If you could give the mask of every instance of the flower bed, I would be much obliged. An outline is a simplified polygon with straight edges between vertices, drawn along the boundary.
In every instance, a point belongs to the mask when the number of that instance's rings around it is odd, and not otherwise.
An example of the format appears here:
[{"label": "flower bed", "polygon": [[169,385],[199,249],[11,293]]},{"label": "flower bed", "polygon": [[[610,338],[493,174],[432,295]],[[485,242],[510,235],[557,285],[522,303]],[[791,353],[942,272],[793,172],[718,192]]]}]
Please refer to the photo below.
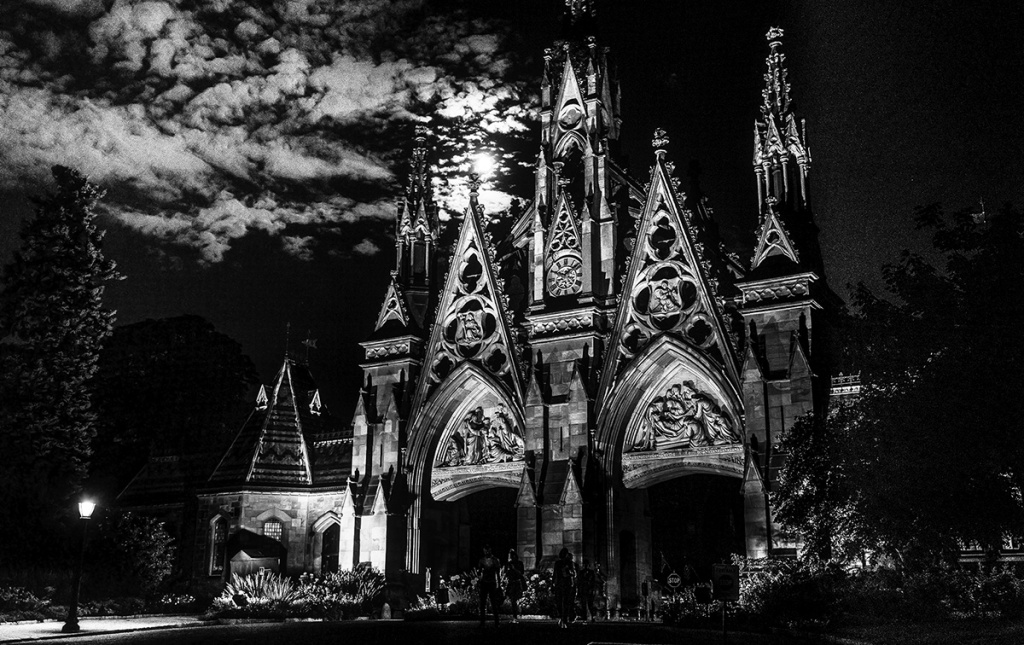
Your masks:
[{"label": "flower bed", "polygon": [[371,615],[379,611],[383,603],[384,577],[380,571],[368,566],[358,566],[354,570],[316,576],[305,574],[296,581],[278,574],[264,571],[245,576],[234,574],[222,593],[214,600],[209,616],[218,619],[253,618],[268,619],[301,618],[316,618],[328,620],[342,620]]}]

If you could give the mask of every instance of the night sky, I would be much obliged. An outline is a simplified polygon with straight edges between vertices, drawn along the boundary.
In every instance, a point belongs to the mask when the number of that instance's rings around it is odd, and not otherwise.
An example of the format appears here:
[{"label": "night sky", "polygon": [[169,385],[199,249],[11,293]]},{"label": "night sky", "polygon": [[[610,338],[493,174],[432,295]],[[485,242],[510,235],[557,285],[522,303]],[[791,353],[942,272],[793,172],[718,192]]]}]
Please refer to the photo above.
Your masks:
[{"label": "night sky", "polygon": [[[288,321],[294,350],[308,333],[319,342],[309,359],[329,407],[345,418],[353,408],[363,340],[372,329],[393,260],[393,206],[414,119],[428,117],[446,161],[442,201],[458,210],[464,202],[466,152],[501,145],[506,173],[492,180],[485,204],[506,205],[512,194],[529,198],[533,181],[518,163],[534,160],[539,136],[530,104],[538,93],[542,50],[558,37],[558,2],[535,0],[506,2],[240,1],[34,0],[0,6],[0,261],[8,262],[20,220],[32,211],[27,196],[46,191],[54,162],[77,167],[109,191],[105,202],[106,250],[128,278],[107,290],[120,324],[187,313],[201,315],[242,344],[268,382],[281,362]],[[964,3],[812,2],[743,3],[660,1],[601,4],[602,42],[610,46],[622,80],[625,146],[633,176],[647,180],[652,129],[664,127],[681,177],[692,159],[700,163],[700,184],[728,238],[740,248],[752,246],[758,206],[751,164],[753,121],[758,114],[768,26],[782,26],[795,112],[807,121],[813,196],[829,281],[844,296],[851,281],[878,285],[880,266],[906,247],[923,246],[912,222],[914,205],[941,201],[952,210],[983,202],[991,210],[1009,201],[1021,205],[1024,170],[1024,4]],[[462,116],[470,127],[468,137],[451,126]]]}]

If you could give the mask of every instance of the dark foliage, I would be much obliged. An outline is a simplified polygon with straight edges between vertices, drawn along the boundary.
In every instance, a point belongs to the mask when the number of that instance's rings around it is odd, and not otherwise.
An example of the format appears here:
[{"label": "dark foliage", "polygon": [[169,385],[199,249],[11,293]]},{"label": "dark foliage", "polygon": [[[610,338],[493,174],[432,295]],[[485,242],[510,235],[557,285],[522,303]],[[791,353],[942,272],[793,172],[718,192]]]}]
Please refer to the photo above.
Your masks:
[{"label": "dark foliage", "polygon": [[[921,570],[955,558],[962,543],[977,543],[994,552],[1008,534],[1019,534],[1024,523],[1024,436],[1019,431],[1024,405],[1018,391],[1024,380],[1024,339],[1018,329],[1024,313],[1019,295],[1024,285],[1024,216],[1011,207],[983,216],[965,211],[948,218],[934,205],[918,212],[919,225],[932,229],[935,252],[945,261],[941,270],[919,255],[904,251],[898,263],[885,267],[884,274],[889,293],[884,298],[859,285],[854,303],[858,312],[849,346],[866,388],[852,406],[791,434],[785,442],[791,457],[776,495],[788,523],[801,531],[816,555],[827,557],[832,546],[868,549],[891,560],[897,567]],[[838,517],[827,517],[830,504]]]},{"label": "dark foliage", "polygon": [[170,574],[175,555],[173,541],[161,522],[153,518],[128,512],[109,514],[98,526],[97,536],[91,541],[88,556],[88,575],[86,579],[94,597],[110,597],[116,595],[133,595],[139,597],[147,597],[153,594]]},{"label": "dark foliage", "polygon": [[21,563],[53,556],[53,550],[65,540],[59,522],[71,511],[70,496],[77,490],[87,470],[95,418],[91,403],[90,381],[95,372],[102,341],[110,334],[114,313],[102,307],[103,284],[118,277],[113,263],[101,254],[102,231],[97,227],[95,207],[103,192],[76,171],[58,166],[52,168],[57,188],[55,195],[38,201],[35,216],[23,225],[21,246],[3,272],[3,290],[0,294],[0,431],[3,441],[3,466],[0,470],[0,496],[5,500],[0,509],[0,556],[8,566],[13,559]]},{"label": "dark foliage", "polygon": [[115,494],[135,475],[151,454],[178,457],[183,476],[204,480],[213,466],[210,462],[220,456],[238,428],[250,386],[258,381],[255,367],[236,341],[216,331],[212,324],[200,317],[187,315],[167,319],[149,320],[116,328],[101,354],[96,381],[95,401],[98,418],[93,469],[97,483],[108,486]]}]

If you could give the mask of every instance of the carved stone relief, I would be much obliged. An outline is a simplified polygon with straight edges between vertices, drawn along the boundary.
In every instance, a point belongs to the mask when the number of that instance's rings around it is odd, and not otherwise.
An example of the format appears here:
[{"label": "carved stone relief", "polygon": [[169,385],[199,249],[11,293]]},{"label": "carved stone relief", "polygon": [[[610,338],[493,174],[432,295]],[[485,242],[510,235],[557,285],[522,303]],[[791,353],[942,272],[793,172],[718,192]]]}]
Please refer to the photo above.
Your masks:
[{"label": "carved stone relief", "polygon": [[488,261],[481,253],[476,244],[472,243],[466,248],[454,270],[458,272],[453,293],[445,310],[438,319],[441,326],[440,343],[430,365],[430,381],[435,384],[443,380],[456,365],[466,360],[473,360],[498,377],[506,376],[511,370],[511,353],[503,339],[499,328],[501,317],[493,292],[484,275],[483,263]]},{"label": "carved stone relief", "polygon": [[697,390],[692,380],[672,385],[663,393],[655,398],[638,413],[642,416],[639,422],[634,422],[631,431],[625,440],[623,452],[646,451],[661,449],[716,446],[732,444],[740,441],[733,420],[723,412],[710,396]]},{"label": "carved stone relief", "polygon": [[517,426],[513,416],[503,402],[485,411],[484,406],[477,406],[459,420],[438,452],[435,467],[445,467],[490,464],[523,460],[525,447],[522,429]]},{"label": "carved stone relief", "polygon": [[652,217],[650,226],[639,242],[642,246],[641,265],[628,296],[627,324],[622,329],[620,350],[624,358],[632,358],[655,336],[662,332],[674,331],[702,349],[707,349],[716,343],[717,339],[712,315],[702,303],[700,296],[700,281],[683,250],[684,239],[676,221],[664,210],[660,210]]}]

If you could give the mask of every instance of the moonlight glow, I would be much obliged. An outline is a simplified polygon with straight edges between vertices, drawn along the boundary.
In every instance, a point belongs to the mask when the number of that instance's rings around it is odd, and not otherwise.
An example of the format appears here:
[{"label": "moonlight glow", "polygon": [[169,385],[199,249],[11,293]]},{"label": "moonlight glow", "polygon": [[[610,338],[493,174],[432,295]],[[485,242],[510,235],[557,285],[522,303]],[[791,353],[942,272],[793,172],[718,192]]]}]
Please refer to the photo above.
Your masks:
[{"label": "moonlight glow", "polygon": [[491,179],[494,175],[497,165],[495,161],[491,156],[484,153],[478,153],[472,157],[472,165],[473,171],[479,176],[481,180],[486,180]]}]

